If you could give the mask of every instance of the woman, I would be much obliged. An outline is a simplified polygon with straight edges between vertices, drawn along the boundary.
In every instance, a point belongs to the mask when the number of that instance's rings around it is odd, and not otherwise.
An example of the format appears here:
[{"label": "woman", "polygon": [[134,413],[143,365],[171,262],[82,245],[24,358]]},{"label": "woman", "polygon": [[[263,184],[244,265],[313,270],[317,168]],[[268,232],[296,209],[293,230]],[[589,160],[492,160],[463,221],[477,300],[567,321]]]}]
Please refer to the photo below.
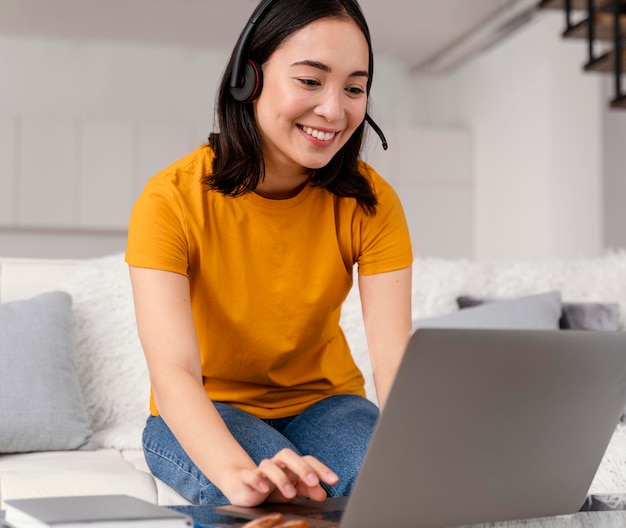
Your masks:
[{"label": "woman", "polygon": [[[339,324],[341,306],[352,285],[352,267],[357,263],[365,327],[379,405],[383,406],[410,331],[410,286],[412,255],[404,214],[395,193],[369,166],[357,160],[363,136],[373,63],[368,29],[356,0],[277,0],[262,2],[249,24],[253,31],[239,42],[223,78],[216,105],[219,131],[210,135],[208,143],[153,177],[138,200],[132,214],[126,258],[130,268],[139,333],[149,369],[152,390],[151,411],[144,433],[144,451],[151,471],[194,503],[250,505],[304,497],[316,500],[350,494],[379,411],[365,396],[363,377],[353,361]],[[249,59],[258,93],[242,95],[230,78],[242,50]]]}]

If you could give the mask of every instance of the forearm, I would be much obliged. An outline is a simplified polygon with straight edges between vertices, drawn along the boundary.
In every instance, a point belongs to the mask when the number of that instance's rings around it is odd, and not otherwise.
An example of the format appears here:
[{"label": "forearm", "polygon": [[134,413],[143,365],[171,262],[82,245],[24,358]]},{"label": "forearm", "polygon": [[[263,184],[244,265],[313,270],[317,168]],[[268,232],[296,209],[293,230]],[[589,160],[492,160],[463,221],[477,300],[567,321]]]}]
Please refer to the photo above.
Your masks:
[{"label": "forearm", "polygon": [[168,272],[130,267],[139,334],[146,358],[157,409],[185,451],[204,475],[219,488],[231,503],[243,506],[255,506],[267,500],[291,500],[297,496],[321,500],[327,495],[320,485],[320,479],[331,485],[338,479],[327,467],[312,457],[298,455],[292,450],[284,449],[257,464],[249,456],[231,433],[204,389],[202,382],[202,368],[194,322],[190,306],[189,284],[186,277]]},{"label": "forearm", "polygon": [[151,376],[153,390],[156,404],[160,414],[183,448],[203,474],[223,492],[231,500],[231,490],[239,472],[243,469],[253,469],[257,466],[232,435],[212,402],[207,396],[201,383],[183,368],[171,368],[160,376],[156,374]]},{"label": "forearm", "polygon": [[168,376],[162,378],[163,383],[156,382],[155,401],[164,419],[187,453],[207,478],[218,487],[232,504],[243,506],[254,506],[266,501],[279,501],[292,500],[298,496],[319,500],[326,498],[326,494],[319,481],[332,485],[337,483],[337,476],[327,467],[313,457],[300,455],[289,449],[283,449],[269,459],[265,459],[257,466],[232,435],[214,405],[205,393],[201,384],[184,369],[169,369]]},{"label": "forearm", "polygon": [[410,267],[401,270],[377,275],[359,277],[359,283],[365,328],[370,358],[379,406],[383,408],[385,404],[411,332],[411,284],[412,272]]},{"label": "forearm", "polygon": [[379,340],[374,337],[368,339],[372,368],[378,403],[382,410],[386,402],[402,358],[406,346],[410,331],[410,325],[405,325],[396,332],[397,338],[390,341]]}]

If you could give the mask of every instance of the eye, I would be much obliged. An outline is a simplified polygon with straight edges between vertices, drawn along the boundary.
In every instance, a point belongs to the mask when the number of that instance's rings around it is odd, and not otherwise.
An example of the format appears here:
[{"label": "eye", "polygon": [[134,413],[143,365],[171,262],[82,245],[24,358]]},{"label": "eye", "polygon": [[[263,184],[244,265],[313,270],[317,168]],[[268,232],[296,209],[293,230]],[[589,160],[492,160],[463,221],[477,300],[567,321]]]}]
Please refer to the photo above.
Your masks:
[{"label": "eye", "polygon": [[359,96],[365,93],[365,92],[362,88],[352,86],[354,87],[350,87],[346,88],[346,91],[352,96]]},{"label": "eye", "polygon": [[321,85],[321,83],[315,79],[299,78],[298,81],[303,85],[306,87],[316,87]]}]

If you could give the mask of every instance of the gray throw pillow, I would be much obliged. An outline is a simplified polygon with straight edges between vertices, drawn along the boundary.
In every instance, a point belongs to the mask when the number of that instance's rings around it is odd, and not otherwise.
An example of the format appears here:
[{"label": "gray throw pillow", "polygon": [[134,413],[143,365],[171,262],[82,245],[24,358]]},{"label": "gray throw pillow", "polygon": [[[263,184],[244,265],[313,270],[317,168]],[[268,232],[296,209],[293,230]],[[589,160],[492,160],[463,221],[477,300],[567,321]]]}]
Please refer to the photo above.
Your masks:
[{"label": "gray throw pillow", "polygon": [[566,329],[605,331],[616,331],[620,329],[620,308],[618,303],[603,303],[563,302],[563,314],[560,322],[561,328]]},{"label": "gray throw pillow", "polygon": [[64,292],[51,292],[39,295],[27,300],[9,302],[0,304],[0,453],[14,453],[38,451],[88,449],[93,448],[89,423],[83,404],[73,356],[72,315],[72,297]]},{"label": "gray throw pillow", "polygon": [[[562,312],[558,322],[559,329],[592,330],[610,330],[615,331],[620,329],[620,309],[618,303],[582,303],[562,302]],[[457,303],[461,311],[471,311],[482,307],[509,301],[495,301],[494,299],[477,297],[464,295],[457,298]],[[621,418],[622,423],[626,423],[626,407]]]},{"label": "gray throw pillow", "polygon": [[[615,331],[620,329],[620,308],[618,303],[578,302],[562,302],[562,312],[559,324],[560,329],[607,331]],[[478,306],[487,303],[496,301],[495,299],[483,298],[465,295],[457,297],[457,305],[462,309]]]},{"label": "gray throw pillow", "polygon": [[413,329],[433,327],[454,328],[481,328],[504,329],[558,329],[561,315],[561,295],[558,290],[514,299],[487,303],[449,313],[442,316],[421,319],[413,322]]}]

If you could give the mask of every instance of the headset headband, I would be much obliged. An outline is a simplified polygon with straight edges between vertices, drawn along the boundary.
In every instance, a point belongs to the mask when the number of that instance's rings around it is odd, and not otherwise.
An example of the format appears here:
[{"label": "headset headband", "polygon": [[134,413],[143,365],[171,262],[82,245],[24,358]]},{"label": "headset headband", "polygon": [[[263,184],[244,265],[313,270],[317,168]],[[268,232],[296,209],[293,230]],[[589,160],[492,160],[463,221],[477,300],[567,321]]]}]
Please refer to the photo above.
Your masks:
[{"label": "headset headband", "polygon": [[263,0],[253,12],[238,40],[233,54],[234,56],[233,69],[231,75],[230,88],[237,88],[241,87],[244,77],[244,70],[247,60],[248,45],[257,22],[261,19],[269,7],[275,0]]}]

